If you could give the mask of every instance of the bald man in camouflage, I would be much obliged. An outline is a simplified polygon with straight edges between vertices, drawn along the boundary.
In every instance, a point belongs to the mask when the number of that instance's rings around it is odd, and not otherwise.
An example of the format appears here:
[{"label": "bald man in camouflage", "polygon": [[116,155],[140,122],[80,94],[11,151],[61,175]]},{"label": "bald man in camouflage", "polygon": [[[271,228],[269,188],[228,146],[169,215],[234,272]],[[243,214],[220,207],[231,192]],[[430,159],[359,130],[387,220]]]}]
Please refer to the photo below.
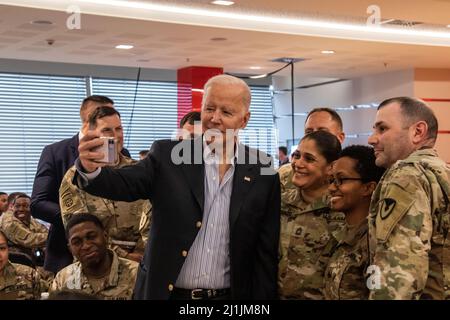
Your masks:
[{"label": "bald man in camouflage", "polygon": [[438,123],[433,111],[422,101],[406,97],[400,97],[383,101],[378,108],[373,134],[369,138],[369,143],[374,147],[377,165],[388,169],[373,194],[370,207],[369,230],[370,263],[367,284],[370,290],[370,299],[449,299],[450,263],[448,259],[450,240],[448,236],[449,222],[450,169],[433,149],[437,137]]}]

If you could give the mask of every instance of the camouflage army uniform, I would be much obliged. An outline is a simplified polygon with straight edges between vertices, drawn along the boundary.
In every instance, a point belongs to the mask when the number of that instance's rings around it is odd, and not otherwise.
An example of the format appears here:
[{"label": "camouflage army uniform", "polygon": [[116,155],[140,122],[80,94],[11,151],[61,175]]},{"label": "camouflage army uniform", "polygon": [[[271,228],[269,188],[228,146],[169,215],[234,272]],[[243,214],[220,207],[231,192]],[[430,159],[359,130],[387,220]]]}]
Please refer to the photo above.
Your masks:
[{"label": "camouflage army uniform", "polygon": [[281,217],[279,274],[278,279],[279,294],[281,299],[323,299],[323,274],[329,255],[325,251],[331,237],[330,233],[343,224],[345,218],[343,214],[332,212],[329,207],[329,200],[327,195],[310,204],[305,203],[301,196],[300,190],[292,184],[292,171],[286,165],[279,169],[281,185]]},{"label": "camouflage army uniform", "polygon": [[48,235],[48,231],[46,227],[38,222],[33,218],[31,218],[29,227],[21,221],[15,217],[12,212],[7,212],[9,213],[5,213],[0,225],[0,229],[3,231],[10,242],[19,247],[30,249],[39,248],[44,248],[45,246]]},{"label": "camouflage army uniform", "polygon": [[325,271],[324,282],[325,289],[324,291],[325,299],[330,300],[368,299],[369,291],[367,287],[365,274],[369,261],[368,236],[368,222],[365,218],[359,225],[351,226],[347,225],[343,228],[332,233],[333,239],[332,249],[333,254],[329,260]]},{"label": "camouflage army uniform", "polygon": [[[64,225],[65,226],[72,215],[82,213],[90,213],[98,217],[104,226],[109,236],[110,248],[114,250],[120,257],[126,257],[128,253],[133,252],[143,253],[145,245],[142,235],[148,233],[149,227],[149,222],[152,206],[148,200],[141,200],[130,202],[115,201],[95,196],[88,193],[80,189],[72,183],[73,178],[76,171],[75,165],[68,170],[63,179],[59,190],[60,198],[61,214]],[[118,168],[133,164],[138,162],[119,154],[119,164],[114,168]],[[141,219],[147,220],[147,223],[141,225]],[[147,216],[142,219],[142,215]]]},{"label": "camouflage army uniform", "polygon": [[109,253],[113,255],[110,274],[102,280],[99,284],[94,285],[94,281],[86,277],[83,273],[81,263],[77,262],[70,265],[58,272],[52,284],[50,291],[65,290],[79,290],[106,300],[131,300],[136,279],[138,264],[137,262],[118,257],[115,252],[108,250]]},{"label": "camouflage army uniform", "polygon": [[33,269],[27,266],[9,262],[0,273],[0,300],[25,300],[40,299],[40,278],[37,272]]},{"label": "camouflage army uniform", "polygon": [[431,149],[424,149],[413,152],[407,159],[396,162],[383,176],[372,197],[369,224],[370,264],[378,268],[380,276],[377,289],[376,272],[369,278],[372,288],[369,299],[450,299],[450,240],[448,236],[448,232],[450,225],[448,199],[450,192],[449,180],[450,174],[450,168],[440,159],[435,151]]}]

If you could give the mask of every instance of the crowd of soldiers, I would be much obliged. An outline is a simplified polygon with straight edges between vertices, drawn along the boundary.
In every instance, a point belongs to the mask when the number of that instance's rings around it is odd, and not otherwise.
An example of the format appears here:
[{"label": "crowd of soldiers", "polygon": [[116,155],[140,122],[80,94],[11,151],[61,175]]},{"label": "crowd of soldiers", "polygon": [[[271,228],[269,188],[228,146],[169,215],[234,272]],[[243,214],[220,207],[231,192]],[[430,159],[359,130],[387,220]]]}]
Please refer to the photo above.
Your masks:
[{"label": "crowd of soldiers", "polygon": [[[368,146],[356,145],[340,148],[345,138],[342,120],[334,110],[326,108],[316,108],[308,114],[305,124],[305,133],[291,157],[291,162],[278,168],[281,186],[281,225],[279,245],[278,294],[281,299],[450,299],[450,263],[444,258],[450,255],[448,233],[450,225],[449,197],[450,193],[450,169],[434,150],[438,129],[437,119],[431,109],[423,102],[413,98],[402,97],[386,100],[380,104]],[[74,259],[73,263],[52,275],[36,265],[36,248],[44,252],[48,230],[30,216],[30,198],[25,194],[18,193],[8,198],[0,219],[0,299],[39,299],[42,292],[50,292],[50,298],[69,291],[103,299],[132,299],[138,264],[142,259],[151,222],[151,203],[147,200],[128,202],[114,201],[92,195],[80,189],[73,183],[75,168],[71,167],[66,173],[59,188],[60,208],[68,245]],[[88,120],[90,127],[104,132],[121,130],[120,114],[112,107],[100,106],[91,113]],[[7,258],[16,251],[32,258],[29,266],[10,262]],[[137,162],[119,152],[115,167],[133,165]]]}]

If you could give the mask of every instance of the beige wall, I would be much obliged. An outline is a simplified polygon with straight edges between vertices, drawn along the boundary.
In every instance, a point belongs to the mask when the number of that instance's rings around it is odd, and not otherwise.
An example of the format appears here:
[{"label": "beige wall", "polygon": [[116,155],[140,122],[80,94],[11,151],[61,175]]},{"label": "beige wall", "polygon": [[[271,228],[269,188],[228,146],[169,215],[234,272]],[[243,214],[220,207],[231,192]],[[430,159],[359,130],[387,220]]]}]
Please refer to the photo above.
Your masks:
[{"label": "beige wall", "polygon": [[[414,95],[419,98],[424,99],[430,107],[434,110],[439,122],[439,133],[436,148],[440,156],[448,163],[450,163],[450,69],[416,69],[414,77]],[[430,100],[441,100],[439,101],[428,101]]]}]

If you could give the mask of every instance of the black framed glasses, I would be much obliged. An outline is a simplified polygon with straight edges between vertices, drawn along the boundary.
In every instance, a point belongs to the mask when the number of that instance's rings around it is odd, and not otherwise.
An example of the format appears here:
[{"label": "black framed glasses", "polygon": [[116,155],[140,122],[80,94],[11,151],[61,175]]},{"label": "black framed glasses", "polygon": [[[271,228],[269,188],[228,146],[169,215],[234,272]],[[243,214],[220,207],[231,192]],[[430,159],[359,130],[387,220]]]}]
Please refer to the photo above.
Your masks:
[{"label": "black framed glasses", "polygon": [[337,187],[341,186],[345,181],[363,181],[363,179],[361,178],[350,178],[352,177],[344,178],[336,177],[332,177],[328,179],[329,184],[333,184]]}]

